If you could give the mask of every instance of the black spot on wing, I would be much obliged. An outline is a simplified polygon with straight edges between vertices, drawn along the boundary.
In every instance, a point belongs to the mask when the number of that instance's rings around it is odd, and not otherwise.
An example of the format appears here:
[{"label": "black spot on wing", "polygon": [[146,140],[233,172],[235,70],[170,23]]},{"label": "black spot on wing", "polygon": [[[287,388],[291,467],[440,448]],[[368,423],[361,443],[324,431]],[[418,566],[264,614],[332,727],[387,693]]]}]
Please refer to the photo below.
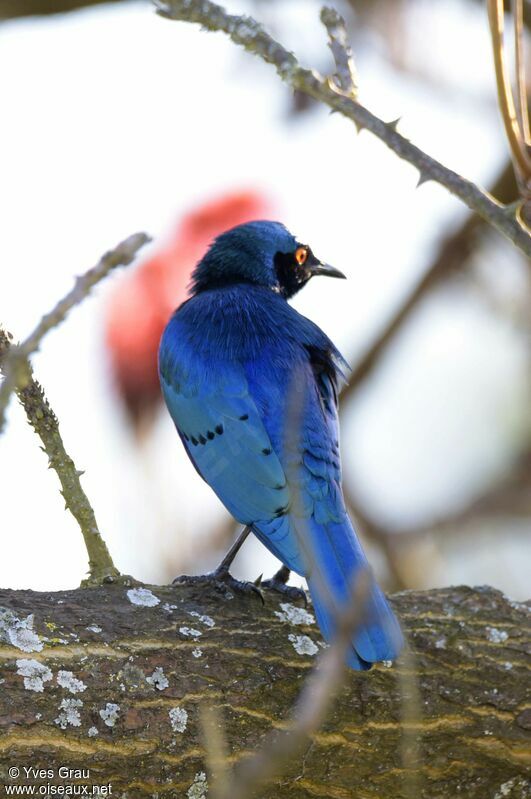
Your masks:
[{"label": "black spot on wing", "polygon": [[211,430],[207,430],[204,432],[197,433],[194,435],[179,431],[180,434],[186,442],[191,442],[192,446],[197,446],[198,444],[205,445],[209,441],[213,440],[216,434],[220,435],[224,433],[224,429],[222,424],[218,424],[215,428],[215,433]]}]

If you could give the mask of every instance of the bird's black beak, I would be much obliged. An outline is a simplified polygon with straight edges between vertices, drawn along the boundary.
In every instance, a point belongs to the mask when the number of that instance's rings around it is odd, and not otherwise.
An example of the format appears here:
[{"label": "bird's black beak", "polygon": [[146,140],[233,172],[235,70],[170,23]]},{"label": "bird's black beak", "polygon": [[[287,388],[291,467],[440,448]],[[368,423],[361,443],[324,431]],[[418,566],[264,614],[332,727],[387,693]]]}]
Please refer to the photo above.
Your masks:
[{"label": "bird's black beak", "polygon": [[312,277],[321,275],[326,276],[337,278],[346,279],[346,277],[341,271],[330,265],[319,262],[311,266],[310,272]]}]

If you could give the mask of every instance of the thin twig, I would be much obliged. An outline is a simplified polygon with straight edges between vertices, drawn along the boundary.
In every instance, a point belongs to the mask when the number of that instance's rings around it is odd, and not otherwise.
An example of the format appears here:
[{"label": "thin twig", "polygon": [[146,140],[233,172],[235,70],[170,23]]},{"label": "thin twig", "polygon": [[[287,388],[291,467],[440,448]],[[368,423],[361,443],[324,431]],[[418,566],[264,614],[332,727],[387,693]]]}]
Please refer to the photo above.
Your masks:
[{"label": "thin twig", "polygon": [[330,82],[315,71],[302,68],[294,55],[269,35],[260,24],[250,17],[230,15],[220,6],[208,0],[155,0],[158,14],[169,19],[197,23],[211,31],[223,31],[237,44],[274,66],[282,79],[293,88],[311,96],[353,121],[359,129],[366,128],[379,138],[400,157],[415,166],[420,172],[419,183],[432,180],[444,186],[501,233],[506,236],[527,255],[531,255],[531,235],[515,216],[516,209],[504,206],[473,183],[449,169],[414,145],[396,130],[396,121],[387,123],[377,117],[361,104],[337,90]]},{"label": "thin twig", "polygon": [[326,27],[329,38],[329,44],[336,66],[336,76],[339,89],[344,93],[356,99],[358,88],[358,80],[352,51],[348,39],[344,20],[334,8],[324,7],[321,11],[321,21]]},{"label": "thin twig", "polygon": [[531,179],[531,158],[516,113],[512,90],[506,64],[504,42],[504,7],[503,0],[488,0],[489,23],[491,35],[499,105],[512,158],[520,187],[527,192]]},{"label": "thin twig", "polygon": [[513,0],[514,36],[516,79],[517,107],[517,111],[523,139],[527,147],[531,146],[531,138],[529,122],[529,114],[527,92],[526,69],[523,24],[523,0]]},{"label": "thin twig", "polygon": [[76,279],[74,287],[49,313],[45,314],[33,332],[19,345],[11,346],[3,364],[4,380],[0,388],[0,433],[4,427],[5,413],[12,392],[17,388],[23,388],[31,378],[27,358],[36,351],[47,332],[61,324],[71,310],[85,298],[94,286],[118,266],[126,265],[132,262],[140,248],[151,240],[145,233],[138,233],[129,237],[103,256],[97,265]]},{"label": "thin twig", "polygon": [[337,616],[336,637],[330,646],[324,650],[303,687],[298,699],[293,708],[288,729],[271,733],[257,752],[237,765],[230,777],[226,775],[223,786],[213,785],[212,792],[214,799],[248,799],[258,787],[280,773],[284,767],[304,748],[310,738],[320,727],[334,698],[341,687],[346,671],[346,657],[353,633],[363,622],[366,616],[366,602],[369,596],[372,579],[370,572],[359,570],[351,590],[351,601]]},{"label": "thin twig", "polygon": [[[24,387],[15,388],[18,398],[26,413],[29,422],[41,440],[44,451],[48,457],[49,467],[54,469],[61,484],[61,493],[65,501],[65,507],[72,513],[78,524],[84,539],[89,559],[89,577],[86,584],[93,584],[115,580],[120,577],[98,528],[94,512],[80,482],[81,471],[77,469],[72,459],[66,451],[59,429],[58,421],[45,396],[41,385],[34,379],[29,361],[23,363],[25,378]],[[8,359],[11,346],[11,336],[0,328],[0,369]]]}]

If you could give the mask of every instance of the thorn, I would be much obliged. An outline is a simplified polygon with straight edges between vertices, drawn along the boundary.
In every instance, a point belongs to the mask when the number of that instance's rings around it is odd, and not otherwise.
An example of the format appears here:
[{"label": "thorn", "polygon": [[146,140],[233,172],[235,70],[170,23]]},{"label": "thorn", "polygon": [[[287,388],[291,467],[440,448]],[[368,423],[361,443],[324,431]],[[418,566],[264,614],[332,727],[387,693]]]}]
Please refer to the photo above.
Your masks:
[{"label": "thorn", "polygon": [[80,477],[85,474],[85,470],[76,470],[76,473],[77,477]]},{"label": "thorn", "polygon": [[257,587],[259,587],[261,584],[263,576],[263,573],[256,578],[256,579],[253,584]]},{"label": "thorn", "polygon": [[401,121],[402,117],[399,117],[395,119],[387,123],[386,123],[389,128],[395,132],[397,132],[397,130],[398,126]]},{"label": "thorn", "polygon": [[419,176],[418,181],[416,185],[416,188],[418,188],[425,183],[432,180],[431,176],[429,174],[419,170]]}]

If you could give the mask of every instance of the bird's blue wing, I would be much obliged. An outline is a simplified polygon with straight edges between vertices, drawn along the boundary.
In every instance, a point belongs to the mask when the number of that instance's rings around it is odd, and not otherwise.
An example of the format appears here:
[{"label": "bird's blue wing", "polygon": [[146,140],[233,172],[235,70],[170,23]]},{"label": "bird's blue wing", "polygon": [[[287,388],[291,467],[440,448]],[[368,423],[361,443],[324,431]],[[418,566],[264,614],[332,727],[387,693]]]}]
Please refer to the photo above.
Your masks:
[{"label": "bird's blue wing", "polygon": [[276,518],[284,512],[289,503],[289,495],[285,474],[249,390],[249,386],[242,366],[228,361],[211,365],[208,369],[199,361],[175,352],[177,342],[170,334],[163,338],[160,353],[160,370],[162,390],[169,410],[190,457],[197,469],[235,518],[244,524]]}]

